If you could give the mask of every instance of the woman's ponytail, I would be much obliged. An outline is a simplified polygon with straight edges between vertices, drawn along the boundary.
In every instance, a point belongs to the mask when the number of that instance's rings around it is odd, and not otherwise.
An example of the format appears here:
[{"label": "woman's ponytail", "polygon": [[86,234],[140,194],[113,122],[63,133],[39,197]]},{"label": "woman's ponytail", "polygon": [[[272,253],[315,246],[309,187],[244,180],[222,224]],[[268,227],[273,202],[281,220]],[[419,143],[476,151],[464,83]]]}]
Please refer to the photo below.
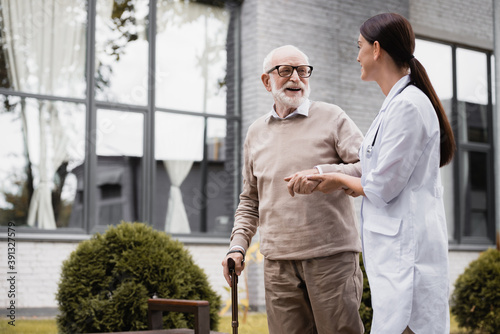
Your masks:
[{"label": "woman's ponytail", "polygon": [[391,13],[383,13],[375,16],[364,22],[360,29],[361,34],[369,43],[379,42],[381,47],[390,55],[399,68],[409,68],[410,72],[411,83],[423,91],[430,100],[434,108],[439,121],[440,129],[440,167],[449,163],[453,158],[456,148],[453,132],[445,111],[432,85],[425,69],[422,65],[413,55],[415,47],[415,36],[412,27],[408,20],[399,14]]}]

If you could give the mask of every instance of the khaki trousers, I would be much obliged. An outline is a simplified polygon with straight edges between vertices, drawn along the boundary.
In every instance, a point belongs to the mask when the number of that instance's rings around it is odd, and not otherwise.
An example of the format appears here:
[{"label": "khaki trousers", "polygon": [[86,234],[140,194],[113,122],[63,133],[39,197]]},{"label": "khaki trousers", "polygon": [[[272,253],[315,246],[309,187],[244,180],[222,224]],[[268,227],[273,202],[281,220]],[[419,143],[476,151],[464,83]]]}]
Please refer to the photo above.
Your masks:
[{"label": "khaki trousers", "polygon": [[264,260],[264,271],[266,306],[269,330],[269,334],[333,334],[337,333],[348,334],[359,334],[364,332],[364,327],[359,314],[359,308],[361,300],[363,279],[359,264],[359,253],[345,252],[331,256],[306,260]]}]

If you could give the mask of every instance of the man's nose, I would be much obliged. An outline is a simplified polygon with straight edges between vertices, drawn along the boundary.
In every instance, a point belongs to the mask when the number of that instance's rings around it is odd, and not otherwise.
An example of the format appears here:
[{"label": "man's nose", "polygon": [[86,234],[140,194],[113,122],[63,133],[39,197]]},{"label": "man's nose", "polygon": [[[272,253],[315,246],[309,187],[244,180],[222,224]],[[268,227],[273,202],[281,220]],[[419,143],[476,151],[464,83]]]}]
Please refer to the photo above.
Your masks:
[{"label": "man's nose", "polygon": [[289,79],[289,80],[296,81],[294,82],[300,81],[300,76],[298,75],[298,71],[297,69],[293,69],[292,74]]}]

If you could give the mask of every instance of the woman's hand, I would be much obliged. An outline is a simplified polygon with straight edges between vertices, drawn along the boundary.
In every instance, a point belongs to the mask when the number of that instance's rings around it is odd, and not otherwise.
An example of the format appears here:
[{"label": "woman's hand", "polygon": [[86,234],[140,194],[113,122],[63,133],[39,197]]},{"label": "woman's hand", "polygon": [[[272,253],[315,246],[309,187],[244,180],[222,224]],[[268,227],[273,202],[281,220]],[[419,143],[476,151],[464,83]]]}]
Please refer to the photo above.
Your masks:
[{"label": "woman's hand", "polygon": [[364,196],[365,194],[359,177],[350,176],[345,174],[339,173],[328,173],[324,174],[310,175],[306,177],[312,181],[318,181],[320,182],[314,191],[320,191],[324,193],[329,193],[338,190],[343,190],[348,195],[353,197]]},{"label": "woman's hand", "polygon": [[315,187],[315,191],[320,191],[324,193],[330,193],[337,190],[348,189],[342,183],[338,173],[326,173],[324,174],[307,175],[307,179],[311,181],[316,181],[320,183]]},{"label": "woman's hand", "polygon": [[344,192],[348,195],[353,197],[357,197],[363,194],[358,193],[353,190],[349,188],[345,189],[344,188]]}]

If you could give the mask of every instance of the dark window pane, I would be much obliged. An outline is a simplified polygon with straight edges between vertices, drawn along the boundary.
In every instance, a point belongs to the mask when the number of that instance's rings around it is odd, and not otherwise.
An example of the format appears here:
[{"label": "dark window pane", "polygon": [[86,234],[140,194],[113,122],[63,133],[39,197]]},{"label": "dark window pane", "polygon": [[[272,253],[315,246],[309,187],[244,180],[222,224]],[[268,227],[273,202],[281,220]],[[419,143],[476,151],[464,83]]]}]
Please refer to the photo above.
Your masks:
[{"label": "dark window pane", "polygon": [[106,200],[116,198],[120,198],[121,196],[121,190],[122,188],[120,184],[105,184],[100,187],[101,193],[101,198],[102,200]]},{"label": "dark window pane", "polygon": [[487,106],[468,102],[464,102],[458,101],[459,128],[463,135],[462,140],[472,142],[488,143],[489,139],[488,133],[487,114]]},{"label": "dark window pane", "polygon": [[488,188],[488,178],[487,180],[488,163],[487,154],[478,152],[466,152],[464,155],[464,174],[465,216],[463,230],[463,235],[471,237],[487,237],[488,227],[488,208],[487,204]]},{"label": "dark window pane", "polygon": [[116,225],[120,223],[123,218],[123,203],[101,203],[99,210],[99,219],[100,225]]}]

